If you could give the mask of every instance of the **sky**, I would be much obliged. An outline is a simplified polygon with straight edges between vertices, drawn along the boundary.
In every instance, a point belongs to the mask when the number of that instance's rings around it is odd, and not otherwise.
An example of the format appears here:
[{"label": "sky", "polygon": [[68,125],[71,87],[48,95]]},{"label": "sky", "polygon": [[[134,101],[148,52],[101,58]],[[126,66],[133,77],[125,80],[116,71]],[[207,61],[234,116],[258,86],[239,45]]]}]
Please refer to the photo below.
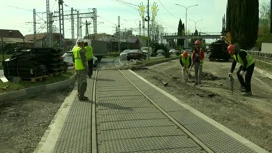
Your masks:
[{"label": "sky", "polygon": [[[187,29],[192,32],[194,32],[195,28],[202,32],[211,33],[217,33],[221,32],[222,26],[222,18],[226,12],[227,0],[149,0],[150,8],[150,16],[152,16],[151,6],[157,6],[157,13],[155,17],[155,21],[164,28],[164,33],[176,33],[180,18],[186,27],[186,6],[187,8]],[[82,13],[92,12],[92,8],[96,8],[98,17],[97,33],[101,33],[114,34],[116,31],[116,27],[118,24],[118,16],[120,16],[120,27],[122,31],[132,28],[134,29],[133,34],[139,34],[139,20],[141,20],[139,10],[139,6],[143,5],[147,8],[147,4],[148,0],[64,0],[64,14],[70,14],[72,7]],[[46,32],[46,0],[1,0],[0,11],[1,12],[0,29],[19,30],[24,35],[33,34],[33,9],[36,9],[37,33],[42,33]],[[71,38],[71,22],[70,17],[66,16],[64,24],[65,34],[65,38]],[[50,0],[50,12],[58,12],[58,0]],[[58,18],[54,18],[54,25],[56,28],[57,33],[59,26]],[[265,3],[269,4],[271,0],[259,0],[259,4]],[[88,18],[83,18],[83,22],[87,21],[92,23],[92,19]],[[89,33],[93,33],[92,24],[89,29]],[[85,34],[85,28],[83,28],[82,33]],[[147,12],[145,12],[143,16],[147,16]],[[77,35],[75,25],[75,36]],[[57,13],[53,14],[57,16]]]}]

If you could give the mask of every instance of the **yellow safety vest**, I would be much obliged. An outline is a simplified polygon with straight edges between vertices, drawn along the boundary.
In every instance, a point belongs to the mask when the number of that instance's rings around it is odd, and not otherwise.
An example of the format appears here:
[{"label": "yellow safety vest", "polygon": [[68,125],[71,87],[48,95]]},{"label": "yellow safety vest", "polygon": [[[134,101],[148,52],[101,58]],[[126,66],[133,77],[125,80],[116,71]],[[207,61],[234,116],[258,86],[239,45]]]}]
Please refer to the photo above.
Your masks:
[{"label": "yellow safety vest", "polygon": [[242,52],[246,52],[247,56],[246,57],[247,63],[246,68],[247,68],[255,62],[251,55],[245,50],[240,49],[240,50],[237,55],[238,56],[234,55],[233,54],[233,58],[238,62],[243,65],[244,65],[243,61],[240,56],[239,53],[239,52],[244,51]]},{"label": "yellow safety vest", "polygon": [[90,46],[86,46],[85,48],[86,52],[86,56],[87,60],[93,59],[93,48]]},{"label": "yellow safety vest", "polygon": [[74,48],[73,53],[75,61],[75,70],[81,70],[85,69],[83,65],[83,63],[81,59],[80,53],[81,47],[78,47],[78,46]]},{"label": "yellow safety vest", "polygon": [[183,54],[181,54],[181,59],[183,64],[188,67],[189,65],[189,60],[191,57],[191,55],[189,53],[186,59],[185,57],[184,59]]}]

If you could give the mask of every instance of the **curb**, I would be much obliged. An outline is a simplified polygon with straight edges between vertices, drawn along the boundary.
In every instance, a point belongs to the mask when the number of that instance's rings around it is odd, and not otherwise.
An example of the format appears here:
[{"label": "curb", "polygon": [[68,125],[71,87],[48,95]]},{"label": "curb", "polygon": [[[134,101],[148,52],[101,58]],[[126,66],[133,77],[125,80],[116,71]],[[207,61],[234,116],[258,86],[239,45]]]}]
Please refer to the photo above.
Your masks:
[{"label": "curb", "polygon": [[5,101],[10,100],[19,99],[21,98],[35,96],[41,93],[42,92],[51,92],[57,90],[65,89],[66,88],[72,84],[75,83],[76,77],[75,73],[73,76],[72,76],[68,79],[60,82],[56,82],[51,84],[37,86],[24,89],[18,90],[19,91],[14,91],[3,93],[0,94],[0,104],[3,104]]},{"label": "curb", "polygon": [[259,73],[270,79],[272,79],[272,75],[269,73],[256,67],[254,69]]}]

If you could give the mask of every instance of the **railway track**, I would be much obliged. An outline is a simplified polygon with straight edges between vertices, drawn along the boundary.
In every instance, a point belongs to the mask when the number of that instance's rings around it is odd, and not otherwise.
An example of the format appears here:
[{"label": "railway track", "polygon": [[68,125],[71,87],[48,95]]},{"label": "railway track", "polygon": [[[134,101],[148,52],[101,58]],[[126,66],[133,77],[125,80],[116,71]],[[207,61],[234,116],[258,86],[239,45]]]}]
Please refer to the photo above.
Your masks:
[{"label": "railway track", "polygon": [[[187,138],[195,142],[201,149],[204,152],[213,153],[211,152],[215,152],[211,149],[199,139],[192,133],[188,130],[173,117],[166,111],[155,102],[154,101],[150,96],[146,95],[144,91],[139,88],[136,84],[134,84],[132,80],[128,77],[120,70],[119,69],[115,71],[117,71],[123,79],[130,83],[130,85],[134,87],[135,91],[136,91],[141,94],[141,96],[145,97],[146,100],[147,98],[147,103],[153,104],[152,105],[152,107],[156,108],[159,112],[165,116],[170,122],[177,127],[179,128],[177,129],[183,132],[181,133],[185,133]],[[99,67],[98,67],[95,72],[93,83],[93,87],[92,92],[93,92],[92,101],[93,101],[92,106],[92,153],[96,153],[103,152],[101,148],[102,142],[104,141],[99,138],[102,132],[99,128],[100,128],[99,124],[101,123],[98,121],[102,119],[97,119],[98,115],[96,114],[100,114],[98,107],[96,95],[97,93],[97,84],[99,72]],[[115,66],[116,69],[116,65],[114,64],[115,60],[112,61]]]}]

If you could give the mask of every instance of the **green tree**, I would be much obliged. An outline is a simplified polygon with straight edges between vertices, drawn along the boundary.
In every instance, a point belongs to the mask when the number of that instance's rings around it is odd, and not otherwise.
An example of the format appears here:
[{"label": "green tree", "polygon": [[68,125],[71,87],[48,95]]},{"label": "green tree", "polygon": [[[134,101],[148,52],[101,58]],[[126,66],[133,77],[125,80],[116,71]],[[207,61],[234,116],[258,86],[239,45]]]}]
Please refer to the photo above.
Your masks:
[{"label": "green tree", "polygon": [[269,25],[270,21],[270,8],[269,3],[264,3],[261,5],[260,14],[260,19],[259,26],[260,26],[259,30],[259,34],[258,38],[256,42],[256,46],[257,48],[261,48],[261,45],[263,42],[268,43],[272,43],[272,34],[270,33],[270,29]]},{"label": "green tree", "polygon": [[227,17],[226,30],[231,33],[232,39],[232,44],[237,43],[239,44],[241,48],[248,49],[252,48],[255,44],[258,36],[258,32],[259,12],[259,4],[258,0],[228,0],[227,7]]},{"label": "green tree", "polygon": [[226,35],[226,21],[225,14],[222,19],[222,29],[221,33],[222,35]]},{"label": "green tree", "polygon": [[[184,36],[184,25],[181,20],[180,18],[178,26],[178,34],[176,35],[180,36]],[[178,38],[177,43],[178,48],[180,48],[184,46],[184,39],[179,39]]]}]

